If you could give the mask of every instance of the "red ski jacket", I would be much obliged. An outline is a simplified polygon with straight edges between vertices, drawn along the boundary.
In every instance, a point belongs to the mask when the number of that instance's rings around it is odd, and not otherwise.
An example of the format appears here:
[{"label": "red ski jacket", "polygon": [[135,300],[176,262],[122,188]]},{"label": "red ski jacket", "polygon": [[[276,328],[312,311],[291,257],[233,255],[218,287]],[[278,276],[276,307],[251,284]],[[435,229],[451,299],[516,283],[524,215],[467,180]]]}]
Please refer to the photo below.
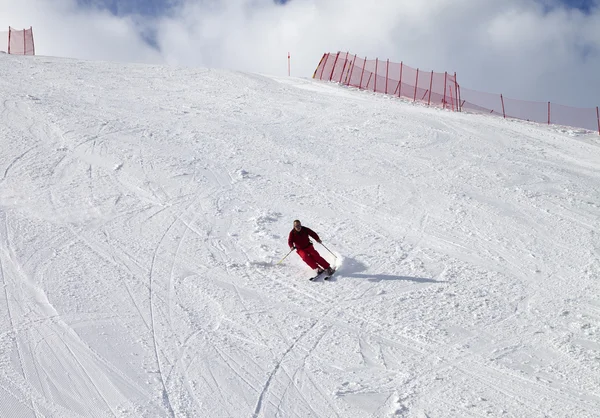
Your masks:
[{"label": "red ski jacket", "polygon": [[314,231],[307,227],[302,226],[300,231],[296,231],[295,229],[292,229],[289,235],[288,242],[289,247],[294,247],[294,245],[296,249],[304,249],[312,245],[312,243],[309,238],[310,236],[318,242],[320,242],[320,238]]}]

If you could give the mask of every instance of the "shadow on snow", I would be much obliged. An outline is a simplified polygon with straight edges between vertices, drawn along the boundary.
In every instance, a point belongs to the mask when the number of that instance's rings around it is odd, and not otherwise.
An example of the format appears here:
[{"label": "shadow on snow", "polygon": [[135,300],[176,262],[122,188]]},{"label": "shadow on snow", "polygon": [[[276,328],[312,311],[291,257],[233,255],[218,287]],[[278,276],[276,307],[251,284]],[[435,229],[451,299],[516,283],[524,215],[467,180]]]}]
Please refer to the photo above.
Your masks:
[{"label": "shadow on snow", "polygon": [[361,262],[351,258],[345,258],[342,265],[337,270],[335,274],[331,279],[332,281],[337,280],[341,275],[344,278],[367,279],[369,281],[374,282],[398,280],[401,281],[410,281],[420,283],[444,283],[444,281],[435,280],[431,278],[427,278],[406,276],[383,274],[368,274],[360,273],[368,268]]}]

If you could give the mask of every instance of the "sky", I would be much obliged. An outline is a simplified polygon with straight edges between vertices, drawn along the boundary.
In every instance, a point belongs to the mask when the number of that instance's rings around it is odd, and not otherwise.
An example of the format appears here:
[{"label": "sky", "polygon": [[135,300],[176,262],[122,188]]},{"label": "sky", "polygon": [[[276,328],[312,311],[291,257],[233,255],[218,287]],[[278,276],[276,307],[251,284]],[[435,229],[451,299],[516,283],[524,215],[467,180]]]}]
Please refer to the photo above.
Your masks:
[{"label": "sky", "polygon": [[431,0],[416,2],[412,0],[383,0],[367,5],[361,0],[292,0],[281,2],[270,0],[55,0],[51,2],[36,0],[11,1],[1,0],[0,27],[34,27],[37,53],[44,55],[127,62],[166,63],[171,65],[226,68],[284,76],[288,70],[287,54],[291,52],[291,71],[294,76],[310,77],[324,52],[348,51],[363,56],[400,62],[429,71],[457,73],[462,87],[524,100],[547,101],[578,107],[599,106],[600,86],[596,71],[600,66],[600,10],[597,0]]},{"label": "sky", "polygon": [[[600,145],[598,133],[478,114],[458,113],[307,78],[253,74],[236,71],[8,55],[0,54],[0,375],[0,417],[324,417],[383,418],[560,417],[597,418],[600,407]],[[308,280],[314,273],[286,243],[295,218],[315,231],[323,242],[314,248],[337,269],[329,282]]]}]

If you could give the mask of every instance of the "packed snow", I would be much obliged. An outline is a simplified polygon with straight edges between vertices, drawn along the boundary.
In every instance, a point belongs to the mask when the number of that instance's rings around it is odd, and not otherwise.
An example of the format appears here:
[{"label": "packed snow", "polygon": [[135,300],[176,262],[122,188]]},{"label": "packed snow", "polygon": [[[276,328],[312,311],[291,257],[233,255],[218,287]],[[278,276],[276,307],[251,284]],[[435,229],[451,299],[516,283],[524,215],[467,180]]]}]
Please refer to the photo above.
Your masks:
[{"label": "packed snow", "polygon": [[[221,70],[141,65],[2,55],[0,61],[0,407],[1,417],[600,417],[600,138],[597,133],[427,107],[404,100],[304,78],[286,78]],[[307,280],[314,272],[293,252],[280,263],[288,251],[287,238],[295,218],[318,233],[323,241],[314,248],[338,269],[329,282]]]}]

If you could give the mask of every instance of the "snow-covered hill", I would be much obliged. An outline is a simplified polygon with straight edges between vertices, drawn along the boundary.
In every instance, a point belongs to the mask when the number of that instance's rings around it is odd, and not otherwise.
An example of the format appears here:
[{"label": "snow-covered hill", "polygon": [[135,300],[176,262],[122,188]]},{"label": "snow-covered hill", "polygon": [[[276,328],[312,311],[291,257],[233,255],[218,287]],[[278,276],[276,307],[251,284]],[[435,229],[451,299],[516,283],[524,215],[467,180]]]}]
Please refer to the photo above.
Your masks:
[{"label": "snow-covered hill", "polygon": [[[311,80],[202,69],[188,69],[0,55],[0,407],[0,416],[9,417],[536,417],[600,417],[600,144],[598,135],[485,116],[454,113]],[[317,251],[339,268],[331,282],[308,282],[312,272],[295,253],[276,265],[287,252],[287,236],[296,217],[320,234],[326,247],[316,244]]]}]

